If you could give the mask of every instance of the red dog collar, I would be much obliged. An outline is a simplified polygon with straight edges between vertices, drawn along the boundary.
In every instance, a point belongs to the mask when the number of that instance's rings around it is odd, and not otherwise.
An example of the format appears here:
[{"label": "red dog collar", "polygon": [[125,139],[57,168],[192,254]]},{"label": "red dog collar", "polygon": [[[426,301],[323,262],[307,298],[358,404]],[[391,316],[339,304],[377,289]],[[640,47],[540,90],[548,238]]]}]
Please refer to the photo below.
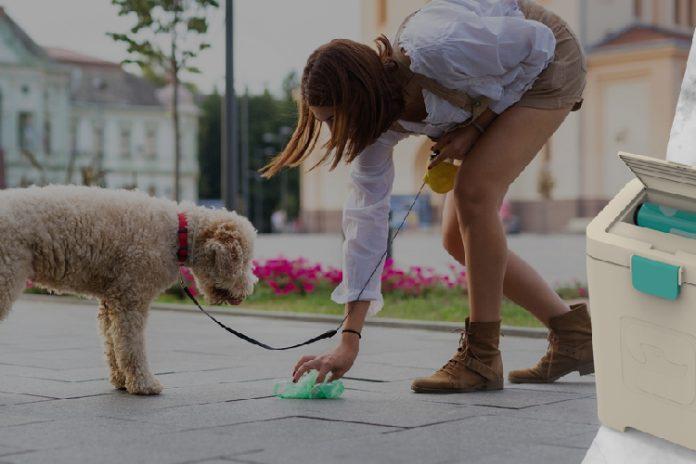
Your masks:
[{"label": "red dog collar", "polygon": [[177,257],[179,265],[184,265],[188,257],[189,252],[188,249],[188,222],[185,213],[178,213],[178,246]]}]

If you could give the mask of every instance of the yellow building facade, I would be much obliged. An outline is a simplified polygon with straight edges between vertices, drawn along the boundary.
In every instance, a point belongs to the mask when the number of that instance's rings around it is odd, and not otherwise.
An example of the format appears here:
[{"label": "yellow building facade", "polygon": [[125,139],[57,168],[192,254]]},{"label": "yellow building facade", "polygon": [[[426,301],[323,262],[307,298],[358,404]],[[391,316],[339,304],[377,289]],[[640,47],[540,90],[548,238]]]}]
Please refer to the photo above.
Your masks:
[{"label": "yellow building facade", "polygon": [[[586,218],[594,216],[631,176],[616,154],[620,150],[664,158],[669,134],[696,19],[696,0],[547,0],[539,2],[562,16],[582,41],[588,55],[588,81],[582,110],[571,114],[542,151],[511,187],[507,198],[521,230],[529,232],[559,232],[582,228]],[[349,180],[347,167],[341,166],[331,173],[325,167],[301,174],[301,203],[302,221],[306,230],[316,232],[332,232],[340,230],[341,211]],[[394,153],[396,176],[393,192],[396,198],[412,196],[420,186],[432,143],[426,137],[410,137],[399,144]],[[369,43],[382,32],[391,38],[405,17],[428,2],[420,0],[362,0],[362,41]],[[438,224],[442,197],[431,193],[426,197],[432,208],[432,223]]]}]

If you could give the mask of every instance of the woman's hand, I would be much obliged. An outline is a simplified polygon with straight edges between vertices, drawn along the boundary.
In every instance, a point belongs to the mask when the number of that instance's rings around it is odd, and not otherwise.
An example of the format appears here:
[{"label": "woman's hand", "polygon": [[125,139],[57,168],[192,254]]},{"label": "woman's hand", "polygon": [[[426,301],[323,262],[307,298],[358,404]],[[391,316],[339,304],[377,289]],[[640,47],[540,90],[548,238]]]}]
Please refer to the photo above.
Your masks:
[{"label": "woman's hand", "polygon": [[341,378],[352,366],[359,352],[360,336],[355,333],[361,331],[370,305],[370,301],[354,301],[346,304],[345,310],[346,316],[344,328],[350,331],[341,333],[341,342],[336,348],[320,356],[305,356],[300,359],[293,369],[293,382],[297,382],[305,372],[315,369],[319,372],[316,382],[323,382],[330,371],[333,380]]},{"label": "woman's hand", "polygon": [[463,160],[465,156],[471,149],[481,134],[477,128],[472,125],[469,125],[452,131],[442,136],[432,148],[433,153],[437,156],[429,163],[429,169],[437,165],[446,160]]},{"label": "woman's hand", "polygon": [[[358,337],[351,334],[344,334],[343,341],[334,349],[320,356],[303,356],[294,367],[293,374],[293,382],[297,382],[305,372],[315,369],[319,372],[317,383],[323,382],[330,371],[332,375],[331,379],[334,380],[341,378],[352,366],[359,352],[359,344]],[[347,339],[347,336],[353,336],[354,340]]]}]

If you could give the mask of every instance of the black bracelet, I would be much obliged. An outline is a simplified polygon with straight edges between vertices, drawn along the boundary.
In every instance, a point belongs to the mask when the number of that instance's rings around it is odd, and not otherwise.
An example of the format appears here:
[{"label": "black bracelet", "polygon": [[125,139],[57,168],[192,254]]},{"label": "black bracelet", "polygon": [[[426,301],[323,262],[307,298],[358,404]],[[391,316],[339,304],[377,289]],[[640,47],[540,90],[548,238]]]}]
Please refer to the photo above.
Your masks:
[{"label": "black bracelet", "polygon": [[359,338],[360,339],[362,338],[361,333],[357,331],[350,329],[344,329],[343,328],[342,333],[351,333],[356,334]]}]

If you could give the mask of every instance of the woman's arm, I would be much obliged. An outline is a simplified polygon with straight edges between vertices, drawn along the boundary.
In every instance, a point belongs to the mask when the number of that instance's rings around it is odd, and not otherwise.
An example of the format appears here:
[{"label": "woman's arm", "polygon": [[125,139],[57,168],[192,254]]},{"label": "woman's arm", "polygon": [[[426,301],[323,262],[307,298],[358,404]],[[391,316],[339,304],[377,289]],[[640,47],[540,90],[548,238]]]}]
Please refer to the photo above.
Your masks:
[{"label": "woman's arm", "polygon": [[[344,328],[361,332],[366,316],[377,312],[382,308],[381,277],[388,237],[388,221],[391,191],[394,175],[392,155],[394,146],[406,135],[387,130],[377,141],[362,152],[351,164],[351,189],[344,206],[343,217],[343,230],[345,237],[343,248],[343,279],[332,295],[333,302],[344,304],[348,316]],[[341,340],[336,348],[320,356],[306,356],[300,359],[293,370],[293,377],[296,382],[306,371],[317,369],[320,373],[318,380],[323,380],[329,371],[333,378],[340,378],[350,369],[358,353],[360,338],[356,333],[346,332],[341,334]]]},{"label": "woman's arm", "polygon": [[381,283],[381,273],[383,266],[389,231],[388,219],[392,186],[394,178],[393,147],[406,135],[391,131],[387,131],[374,143],[363,151],[351,164],[350,181],[350,190],[343,209],[343,231],[345,239],[343,246],[343,278],[341,283],[332,294],[332,300],[340,305],[355,301],[370,301],[368,316],[376,313],[382,308]]}]

